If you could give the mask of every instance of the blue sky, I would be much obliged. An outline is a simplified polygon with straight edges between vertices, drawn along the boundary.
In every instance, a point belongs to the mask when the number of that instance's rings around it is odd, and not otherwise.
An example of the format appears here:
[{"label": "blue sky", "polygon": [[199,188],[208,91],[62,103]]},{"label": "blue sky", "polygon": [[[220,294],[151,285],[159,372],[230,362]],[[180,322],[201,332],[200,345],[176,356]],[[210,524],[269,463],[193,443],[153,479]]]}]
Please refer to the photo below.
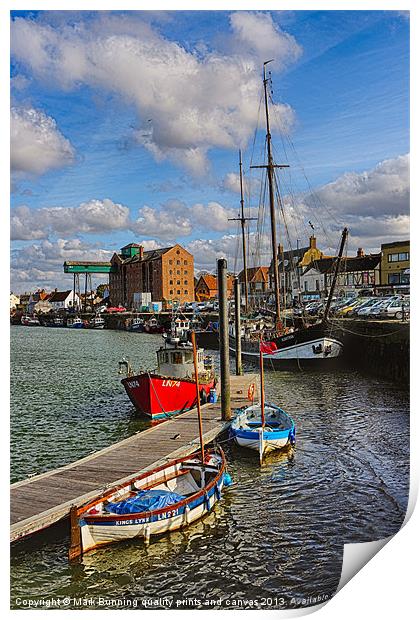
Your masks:
[{"label": "blue sky", "polygon": [[[96,12],[13,12],[11,28],[12,168],[12,289],[19,292],[37,287],[63,287],[67,281],[62,271],[63,260],[108,259],[113,252],[130,241],[143,242],[147,249],[179,242],[193,252],[197,269],[214,270],[216,258],[226,254],[231,269],[239,266],[235,224],[227,222],[238,210],[238,148],[242,148],[246,178],[251,190],[245,201],[252,216],[258,214],[258,174],[249,172],[249,162],[260,163],[264,134],[258,110],[262,86],[262,62],[272,57],[272,128],[277,162],[288,162],[291,168],[279,176],[287,213],[286,222],[292,245],[305,243],[310,233],[309,219],[315,224],[319,247],[327,252],[336,247],[341,226],[350,226],[349,256],[359,247],[378,252],[381,243],[409,237],[409,19],[399,11],[253,11]],[[262,239],[260,260],[267,263],[266,248]],[[258,245],[251,233],[251,244]]]}]

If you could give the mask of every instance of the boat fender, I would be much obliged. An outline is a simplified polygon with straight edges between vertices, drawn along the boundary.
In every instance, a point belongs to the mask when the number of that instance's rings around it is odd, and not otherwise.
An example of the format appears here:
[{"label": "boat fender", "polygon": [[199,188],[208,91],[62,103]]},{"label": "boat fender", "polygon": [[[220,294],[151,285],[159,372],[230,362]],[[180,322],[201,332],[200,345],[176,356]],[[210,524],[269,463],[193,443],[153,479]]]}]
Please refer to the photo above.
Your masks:
[{"label": "boat fender", "polygon": [[210,511],[211,506],[210,505],[210,499],[208,493],[206,492],[204,496],[204,500],[206,507],[207,511]]},{"label": "boat fender", "polygon": [[227,487],[232,485],[233,483],[232,477],[231,477],[229,473],[225,471],[223,477],[223,485]]},{"label": "boat fender", "polygon": [[296,444],[295,434],[295,430],[294,428],[290,430],[288,438],[289,440],[290,445],[293,446]]}]

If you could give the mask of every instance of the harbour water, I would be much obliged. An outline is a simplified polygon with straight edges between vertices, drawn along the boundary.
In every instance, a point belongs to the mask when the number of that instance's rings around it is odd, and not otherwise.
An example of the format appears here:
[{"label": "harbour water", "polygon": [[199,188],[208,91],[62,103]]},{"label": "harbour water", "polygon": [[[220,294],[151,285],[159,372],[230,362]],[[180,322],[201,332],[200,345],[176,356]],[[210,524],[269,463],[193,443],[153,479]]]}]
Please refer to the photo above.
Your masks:
[{"label": "harbour water", "polygon": [[[345,369],[334,373],[318,371],[266,372],[266,397],[290,412],[297,426],[297,443],[295,451],[268,457],[260,469],[257,456],[224,442],[234,486],[225,490],[222,500],[211,514],[188,529],[162,537],[146,548],[140,540],[108,547],[86,555],[81,564],[71,565],[67,562],[68,532],[60,527],[13,546],[11,560],[11,605],[14,609],[27,607],[26,600],[60,609],[154,608],[276,608],[308,606],[332,596],[340,580],[343,543],[373,541],[396,533],[404,520],[409,488],[409,407],[407,391],[394,384]],[[136,416],[117,375],[119,359],[124,355],[138,368],[155,368],[155,350],[162,336],[103,330],[74,330],[14,326],[11,330],[11,482],[70,463],[147,427],[149,422]]]}]

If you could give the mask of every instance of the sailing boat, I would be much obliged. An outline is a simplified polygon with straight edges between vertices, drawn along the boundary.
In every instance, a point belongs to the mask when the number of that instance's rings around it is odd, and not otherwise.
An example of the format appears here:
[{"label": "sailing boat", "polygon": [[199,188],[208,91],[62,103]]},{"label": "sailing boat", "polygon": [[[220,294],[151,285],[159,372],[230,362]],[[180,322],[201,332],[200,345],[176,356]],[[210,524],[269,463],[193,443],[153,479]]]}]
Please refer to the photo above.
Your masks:
[{"label": "sailing boat", "polygon": [[[267,163],[251,168],[265,168],[267,173],[270,213],[271,245],[275,300],[275,329],[266,330],[261,323],[251,324],[245,331],[242,341],[242,355],[249,360],[258,360],[260,353],[260,339],[267,341],[263,357],[274,368],[281,368],[302,363],[303,364],[322,362],[323,366],[327,361],[339,357],[342,352],[343,344],[328,324],[328,314],[332,299],[348,232],[346,228],[343,230],[340,248],[336,261],[334,275],[324,314],[320,322],[310,326],[303,325],[299,328],[283,329],[281,318],[281,296],[278,265],[278,253],[275,202],[274,198],[275,188],[274,172],[276,168],[285,168],[289,165],[278,165],[273,162],[267,87],[269,80],[266,75],[266,66],[270,61],[264,62],[263,77],[266,129]],[[240,220],[242,224],[244,264],[246,275],[246,258],[244,229],[243,200],[241,192],[241,201],[242,211]],[[235,340],[237,336],[232,328],[230,332],[230,349],[235,351]],[[245,278],[245,304],[247,308],[248,287]],[[242,167],[240,163],[241,186],[242,188]]]},{"label": "sailing boat", "polygon": [[293,419],[283,410],[276,405],[265,402],[263,353],[264,343],[260,342],[260,382],[261,402],[247,407],[238,414],[231,424],[231,435],[239,446],[246,447],[258,451],[261,465],[266,453],[295,445],[295,427]]},{"label": "sailing boat", "polygon": [[161,466],[135,476],[121,485],[108,490],[101,496],[92,500],[80,508],[74,507],[71,512],[71,546],[69,552],[69,560],[76,560],[84,553],[105,545],[133,538],[142,538],[147,546],[151,537],[183,528],[210,512],[216,503],[221,499],[223,487],[231,485],[231,479],[226,470],[226,461],[223,450],[219,447],[205,451],[199,394],[200,386],[199,382],[195,336],[193,331],[192,337],[198,422],[199,426],[200,450],[191,455],[176,459]]}]

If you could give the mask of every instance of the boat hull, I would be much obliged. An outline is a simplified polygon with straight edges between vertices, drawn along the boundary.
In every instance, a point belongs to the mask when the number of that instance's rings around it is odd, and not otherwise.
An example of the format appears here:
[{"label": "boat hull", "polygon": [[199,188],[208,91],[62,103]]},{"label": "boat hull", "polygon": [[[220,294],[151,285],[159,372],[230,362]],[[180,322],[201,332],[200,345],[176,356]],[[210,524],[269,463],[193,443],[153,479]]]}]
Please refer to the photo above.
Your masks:
[{"label": "boat hull", "polygon": [[[335,362],[343,353],[343,343],[326,328],[314,326],[267,340],[272,344],[272,351],[263,353],[264,362],[270,367],[279,368],[286,368],[297,364],[325,366]],[[242,355],[245,359],[259,363],[259,341],[248,341],[242,340]],[[235,351],[235,338],[230,336],[230,350]]]},{"label": "boat hull", "polygon": [[[194,380],[172,378],[149,373],[143,373],[138,375],[125,378],[121,381],[131,401],[138,411],[153,419],[161,419],[181,413],[196,406],[196,386]],[[216,385],[213,377],[209,382],[199,384],[202,400],[208,400],[210,389]]]},{"label": "boat hull", "polygon": [[[259,406],[254,405],[239,413],[233,421],[230,430],[230,436],[234,439],[235,443],[241,447],[253,450],[259,453],[261,463],[265,454],[276,450],[280,450],[289,446],[294,446],[295,442],[295,426],[293,420],[284,411],[277,407],[267,404],[267,411],[277,411],[281,413],[283,425],[272,428],[271,426],[272,420],[276,419],[274,414],[268,416],[264,428],[261,427],[261,416],[259,412]],[[252,423],[247,417],[247,411],[255,410]],[[250,428],[250,424],[254,424],[254,428]]]},{"label": "boat hull", "polygon": [[[216,455],[207,455],[205,468],[211,475],[210,481],[204,486],[177,503],[165,507],[157,510],[150,510],[139,513],[113,514],[92,514],[92,510],[86,510],[80,513],[79,523],[81,538],[81,545],[83,553],[107,545],[130,539],[143,538],[148,545],[150,537],[159,535],[186,527],[209,513],[217,502],[221,499],[224,482],[224,475],[226,464],[224,453],[220,450]],[[162,480],[168,480],[168,485],[175,475],[179,476],[183,467],[201,468],[199,459],[194,456],[188,456],[174,461],[142,475],[139,481],[142,485],[135,488],[146,488],[156,487],[156,481]],[[126,487],[125,491],[133,488],[131,481]],[[119,489],[116,493],[124,493],[124,489]],[[92,506],[96,502],[91,502],[88,507]]]}]

